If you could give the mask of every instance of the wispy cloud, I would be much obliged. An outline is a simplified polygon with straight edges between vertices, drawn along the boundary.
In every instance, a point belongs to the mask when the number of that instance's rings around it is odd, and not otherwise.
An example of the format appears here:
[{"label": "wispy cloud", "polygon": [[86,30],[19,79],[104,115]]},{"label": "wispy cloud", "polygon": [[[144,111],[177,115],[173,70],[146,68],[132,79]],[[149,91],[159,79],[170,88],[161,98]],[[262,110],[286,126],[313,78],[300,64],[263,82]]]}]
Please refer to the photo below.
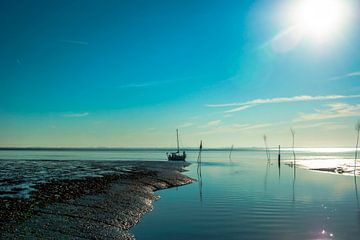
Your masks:
[{"label": "wispy cloud", "polygon": [[191,122],[187,122],[182,124],[181,124],[176,127],[181,128],[185,128],[190,127],[194,125],[195,124]]},{"label": "wispy cloud", "polygon": [[355,72],[349,73],[345,76],[349,77],[360,76],[360,70],[359,72]]},{"label": "wispy cloud", "polygon": [[151,81],[138,82],[132,83],[127,83],[122,85],[118,85],[115,87],[120,88],[138,88],[149,87],[157,85],[167,84],[171,83],[180,82],[186,81],[192,79],[192,77],[183,77],[185,78],[180,78],[167,80]]},{"label": "wispy cloud", "polygon": [[231,124],[218,126],[215,128],[211,128],[207,130],[199,132],[194,133],[194,135],[216,134],[230,133],[234,133],[246,131],[251,131],[264,128],[271,126],[274,124],[266,123],[250,124],[246,123],[244,124]]},{"label": "wispy cloud", "polygon": [[232,109],[225,111],[227,113],[237,112],[245,110],[255,105],[256,104],[248,104],[250,105],[246,105]]},{"label": "wispy cloud", "polygon": [[142,83],[126,84],[118,86],[118,88],[139,88],[151,86],[159,84],[159,82],[150,82],[146,83]]},{"label": "wispy cloud", "polygon": [[338,80],[346,78],[355,77],[360,77],[360,71],[355,71],[357,72],[351,72],[343,75],[337,76],[333,76],[335,77],[330,78],[330,80]]},{"label": "wispy cloud", "polygon": [[352,117],[360,116],[360,104],[353,104],[339,103],[335,103],[333,104],[327,104],[325,109],[315,109],[315,113],[299,113],[299,117],[293,121],[297,122],[304,121],[315,121],[322,120],[339,118]]},{"label": "wispy cloud", "polygon": [[211,121],[200,127],[201,128],[215,127],[220,125],[221,124],[221,120],[215,120]]},{"label": "wispy cloud", "polygon": [[68,113],[62,114],[63,117],[70,118],[79,118],[88,116],[89,114],[88,112],[84,112],[82,113]]},{"label": "wispy cloud", "polygon": [[70,40],[59,40],[60,42],[65,43],[77,45],[88,45],[89,43],[85,41]]},{"label": "wispy cloud", "polygon": [[343,129],[347,127],[346,125],[342,124],[340,124],[332,122],[318,122],[320,123],[304,124],[300,124],[294,125],[294,128],[297,129],[306,129],[315,128],[319,129],[320,128],[328,130]]},{"label": "wispy cloud", "polygon": [[273,125],[269,123],[264,123],[262,124],[236,124],[232,125],[233,129],[239,131],[249,130],[265,128]]},{"label": "wispy cloud", "polygon": [[23,59],[21,58],[17,58],[16,61],[18,65],[22,65],[23,61]]},{"label": "wispy cloud", "polygon": [[314,96],[302,95],[304,96],[284,97],[280,98],[258,99],[250,100],[252,101],[242,102],[229,103],[221,104],[209,104],[205,106],[210,107],[233,107],[238,106],[238,107],[228,110],[224,111],[227,113],[242,111],[251,107],[253,107],[259,105],[274,103],[281,103],[296,102],[315,101],[334,100],[343,99],[356,98],[360,98],[360,95],[334,95],[318,96]]},{"label": "wispy cloud", "polygon": [[117,86],[117,88],[139,88],[148,87],[156,85],[165,84],[172,82],[174,82],[170,80],[168,81],[154,81],[150,82],[134,83],[126,84]]}]

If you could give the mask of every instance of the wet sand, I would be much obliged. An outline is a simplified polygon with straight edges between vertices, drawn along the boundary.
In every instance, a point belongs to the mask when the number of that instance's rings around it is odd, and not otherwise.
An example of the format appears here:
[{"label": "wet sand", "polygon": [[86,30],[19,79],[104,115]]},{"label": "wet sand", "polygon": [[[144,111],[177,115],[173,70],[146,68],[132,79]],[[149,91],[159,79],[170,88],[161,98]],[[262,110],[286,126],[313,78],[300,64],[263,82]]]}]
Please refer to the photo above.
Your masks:
[{"label": "wet sand", "polygon": [[11,160],[0,162],[2,176],[0,180],[0,239],[7,239],[131,239],[135,237],[127,231],[136,224],[144,214],[152,210],[154,201],[160,198],[153,193],[157,190],[188,184],[195,181],[181,173],[188,164],[179,162],[141,161],[40,161],[22,162]]}]

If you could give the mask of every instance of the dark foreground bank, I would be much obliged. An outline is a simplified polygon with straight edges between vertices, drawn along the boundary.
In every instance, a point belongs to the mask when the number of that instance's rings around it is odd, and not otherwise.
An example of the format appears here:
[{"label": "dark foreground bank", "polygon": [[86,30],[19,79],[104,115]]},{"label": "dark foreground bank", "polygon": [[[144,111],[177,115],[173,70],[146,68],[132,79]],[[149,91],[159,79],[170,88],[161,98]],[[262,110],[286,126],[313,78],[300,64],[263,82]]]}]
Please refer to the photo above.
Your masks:
[{"label": "dark foreground bank", "polygon": [[1,167],[0,188],[0,239],[65,239],[69,238],[86,239],[131,239],[135,238],[127,231],[139,221],[144,214],[152,209],[152,202],[158,199],[154,191],[190,183],[194,180],[180,173],[187,164],[175,162],[145,161],[33,161],[2,160],[0,163]]}]

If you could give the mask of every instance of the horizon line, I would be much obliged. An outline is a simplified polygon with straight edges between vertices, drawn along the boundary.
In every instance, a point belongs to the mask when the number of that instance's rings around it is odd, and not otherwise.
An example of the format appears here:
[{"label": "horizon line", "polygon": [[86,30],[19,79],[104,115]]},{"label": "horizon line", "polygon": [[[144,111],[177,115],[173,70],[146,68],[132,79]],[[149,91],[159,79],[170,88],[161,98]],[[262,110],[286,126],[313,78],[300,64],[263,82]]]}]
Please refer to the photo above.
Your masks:
[{"label": "horizon line", "polygon": [[[176,148],[172,147],[118,147],[114,146],[106,147],[32,147],[0,147],[0,151],[3,150],[173,150]],[[337,147],[308,147],[300,146],[293,149],[355,149],[355,147],[348,147],[350,146],[344,147],[345,146]],[[265,147],[249,146],[240,146],[238,147],[233,147],[234,150],[239,149],[237,150],[248,149],[265,149]],[[230,146],[228,147],[203,147],[202,150],[227,150],[233,148]],[[183,147],[182,150],[198,150],[200,147]],[[292,149],[292,146],[285,146],[280,149]],[[273,146],[269,149],[278,149],[278,146]]]}]

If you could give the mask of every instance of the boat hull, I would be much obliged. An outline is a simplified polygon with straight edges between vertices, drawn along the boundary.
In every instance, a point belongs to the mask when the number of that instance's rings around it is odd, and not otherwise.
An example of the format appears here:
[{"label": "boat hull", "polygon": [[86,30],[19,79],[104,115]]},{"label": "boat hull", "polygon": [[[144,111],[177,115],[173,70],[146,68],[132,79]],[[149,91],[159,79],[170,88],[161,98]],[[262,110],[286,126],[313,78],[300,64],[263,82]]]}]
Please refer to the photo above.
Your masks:
[{"label": "boat hull", "polygon": [[173,153],[167,156],[169,161],[185,161],[186,157],[186,154],[181,155],[179,154]]}]

